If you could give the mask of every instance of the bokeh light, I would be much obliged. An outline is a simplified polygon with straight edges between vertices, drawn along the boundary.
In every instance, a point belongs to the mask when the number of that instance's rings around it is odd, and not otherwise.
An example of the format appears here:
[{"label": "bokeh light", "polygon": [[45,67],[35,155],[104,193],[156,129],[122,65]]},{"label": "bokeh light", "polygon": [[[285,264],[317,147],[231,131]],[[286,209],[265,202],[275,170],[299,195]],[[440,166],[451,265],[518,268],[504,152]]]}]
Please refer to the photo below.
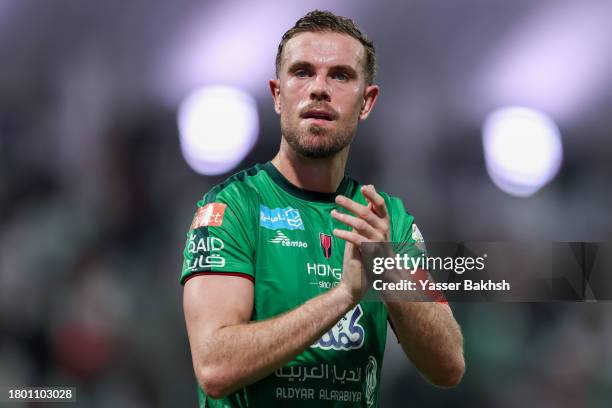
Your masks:
[{"label": "bokeh light", "polygon": [[253,147],[257,139],[259,130],[259,122],[256,103],[253,97],[239,89],[225,86],[210,86],[196,89],[184,99],[179,108],[178,119],[182,154],[189,166],[196,172],[206,175],[213,175],[225,173],[237,166],[245,157]]},{"label": "bokeh light", "polygon": [[512,195],[519,196],[527,196],[532,195],[554,178],[560,168],[563,154],[559,129],[551,118],[538,111],[522,107],[509,107],[494,111],[486,118],[483,128],[483,142],[486,167],[490,177],[499,188]]}]

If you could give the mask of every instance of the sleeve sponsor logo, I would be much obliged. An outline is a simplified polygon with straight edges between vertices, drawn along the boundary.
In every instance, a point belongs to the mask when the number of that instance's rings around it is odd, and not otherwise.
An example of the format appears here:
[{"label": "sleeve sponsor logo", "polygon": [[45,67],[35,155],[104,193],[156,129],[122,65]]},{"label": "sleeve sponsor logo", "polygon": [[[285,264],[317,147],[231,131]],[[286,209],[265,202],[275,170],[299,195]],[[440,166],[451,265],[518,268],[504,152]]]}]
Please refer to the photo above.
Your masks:
[{"label": "sleeve sponsor logo", "polygon": [[260,226],[270,229],[275,229],[304,230],[303,223],[299,211],[291,207],[271,209],[262,205],[260,207]]},{"label": "sleeve sponsor logo", "polygon": [[224,249],[224,241],[217,237],[200,237],[196,243],[197,234],[192,234],[188,242],[188,249],[189,253],[194,254],[202,252],[211,252],[220,251]]},{"label": "sleeve sponsor logo", "polygon": [[358,323],[364,312],[359,304],[348,312],[341,318],[339,322],[335,325],[314,344],[310,347],[326,350],[346,350],[358,349],[362,347],[364,342],[365,334],[364,328]]},{"label": "sleeve sponsor logo", "polygon": [[191,230],[206,226],[221,226],[223,222],[224,213],[227,205],[223,203],[209,203],[202,207],[198,208],[195,215],[191,225]]},{"label": "sleeve sponsor logo", "polygon": [[225,265],[225,261],[224,257],[218,254],[207,255],[209,256],[201,255],[196,257],[185,266],[188,271],[201,271],[206,269],[215,268],[223,268]]},{"label": "sleeve sponsor logo", "polygon": [[189,254],[194,255],[193,259],[185,259],[185,270],[190,271],[200,271],[213,268],[223,268],[225,265],[225,259],[222,255],[218,253],[224,249],[224,242],[218,237],[198,237],[197,234],[192,233],[187,244],[187,250]]}]

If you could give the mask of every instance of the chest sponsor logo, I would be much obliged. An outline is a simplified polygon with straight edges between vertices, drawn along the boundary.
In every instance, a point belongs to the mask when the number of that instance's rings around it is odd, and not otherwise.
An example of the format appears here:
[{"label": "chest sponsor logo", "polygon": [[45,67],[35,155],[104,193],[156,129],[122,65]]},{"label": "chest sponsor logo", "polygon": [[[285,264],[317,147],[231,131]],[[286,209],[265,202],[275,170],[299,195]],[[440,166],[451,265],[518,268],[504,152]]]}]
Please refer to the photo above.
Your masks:
[{"label": "chest sponsor logo", "polygon": [[321,248],[326,259],[328,259],[331,257],[332,249],[332,237],[329,235],[322,233],[320,233],[320,242]]},{"label": "chest sponsor logo", "polygon": [[[310,400],[308,406],[317,406],[316,401],[327,404],[337,402],[334,406],[362,406],[361,402],[365,396],[364,392],[365,382],[361,367],[345,368],[339,365],[322,363],[314,366],[302,366],[298,365],[282,367],[275,372],[276,379],[285,380],[278,383],[282,386],[275,386],[274,394],[277,400]],[[287,401],[281,406],[294,406],[293,401]],[[340,386],[346,383],[353,385],[349,390]]]},{"label": "chest sponsor logo", "polygon": [[275,377],[287,379],[289,382],[296,381],[302,382],[311,379],[319,379],[324,380],[329,383],[337,383],[344,384],[348,382],[361,382],[363,376],[361,367],[355,367],[352,369],[342,368],[341,365],[322,363],[317,365],[299,366],[301,365],[286,366],[279,368],[275,373]]},{"label": "chest sponsor logo", "polygon": [[268,242],[286,247],[291,247],[308,248],[308,243],[301,241],[295,241],[286,236],[282,231],[278,230],[275,237],[269,240]]},{"label": "chest sponsor logo", "polygon": [[365,334],[364,328],[358,323],[363,314],[363,311],[360,305],[358,305],[344,315],[336,325],[335,325],[314,344],[310,347],[326,350],[346,351],[361,348],[364,342]]},{"label": "chest sponsor logo", "polygon": [[342,273],[341,268],[334,268],[329,265],[325,264],[313,263],[308,262],[306,265],[308,275],[315,275],[319,277],[324,277],[333,276],[338,281],[341,277]]},{"label": "chest sponsor logo", "polygon": [[221,226],[223,221],[224,213],[227,205],[223,203],[209,203],[202,207],[198,208],[195,215],[191,225],[191,230],[206,226]]},{"label": "chest sponsor logo", "polygon": [[282,208],[277,208],[271,209],[262,205],[260,207],[260,226],[270,229],[275,229],[304,230],[304,226],[300,214],[298,210],[290,207]]}]

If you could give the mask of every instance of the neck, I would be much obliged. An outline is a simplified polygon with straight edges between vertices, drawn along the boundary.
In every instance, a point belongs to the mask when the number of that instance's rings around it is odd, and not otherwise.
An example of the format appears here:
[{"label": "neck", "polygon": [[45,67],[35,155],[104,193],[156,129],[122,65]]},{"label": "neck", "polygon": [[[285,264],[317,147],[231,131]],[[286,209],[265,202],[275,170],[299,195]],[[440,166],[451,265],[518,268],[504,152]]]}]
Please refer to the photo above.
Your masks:
[{"label": "neck", "polygon": [[298,155],[286,142],[283,137],[281,142],[281,146],[278,153],[271,162],[288,181],[297,187],[306,190],[318,192],[331,193],[336,192],[344,176],[345,168],[348,156],[349,146],[344,149],[332,157],[317,159],[308,158]]}]

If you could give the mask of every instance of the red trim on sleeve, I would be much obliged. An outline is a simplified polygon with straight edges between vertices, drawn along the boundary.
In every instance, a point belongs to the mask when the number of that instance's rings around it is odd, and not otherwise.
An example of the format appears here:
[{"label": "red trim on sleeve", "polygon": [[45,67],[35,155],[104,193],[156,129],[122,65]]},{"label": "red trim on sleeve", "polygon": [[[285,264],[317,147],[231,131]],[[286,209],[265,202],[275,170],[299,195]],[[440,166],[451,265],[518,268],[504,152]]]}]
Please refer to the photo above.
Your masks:
[{"label": "red trim on sleeve", "polygon": [[[434,290],[425,290],[424,293],[434,302],[448,305],[448,302],[445,297],[442,291]],[[416,280],[421,280],[428,279],[428,272],[423,269],[419,268],[414,272],[413,279]]]},{"label": "red trim on sleeve", "polygon": [[199,272],[191,275],[186,278],[183,284],[186,284],[188,280],[189,280],[194,277],[204,275],[213,275],[234,276],[241,277],[249,280],[254,283],[254,279],[252,276],[245,273],[235,272]]}]

